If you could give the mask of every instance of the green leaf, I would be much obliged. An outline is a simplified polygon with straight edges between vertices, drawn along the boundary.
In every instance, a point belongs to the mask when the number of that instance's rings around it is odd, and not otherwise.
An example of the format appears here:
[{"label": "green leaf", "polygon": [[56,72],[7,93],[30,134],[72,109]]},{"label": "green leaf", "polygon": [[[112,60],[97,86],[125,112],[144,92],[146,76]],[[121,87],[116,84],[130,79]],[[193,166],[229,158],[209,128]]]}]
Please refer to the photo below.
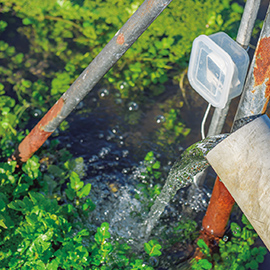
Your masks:
[{"label": "green leaf", "polygon": [[16,188],[13,193],[13,196],[18,196],[20,194],[27,192],[29,188],[29,184],[24,183],[22,184],[20,183]]},{"label": "green leaf", "polygon": [[63,177],[64,175],[64,171],[58,166],[54,165],[50,165],[48,168],[48,172],[52,174],[57,177]]},{"label": "green leaf", "polygon": [[153,166],[153,169],[159,169],[160,167],[160,163],[161,162],[157,161],[153,164],[152,168]]},{"label": "green leaf", "polygon": [[79,176],[76,172],[72,171],[70,178],[71,188],[76,191],[82,188],[84,184],[82,181],[81,182]]},{"label": "green leaf", "polygon": [[243,7],[236,3],[233,3],[231,6],[231,7],[234,12],[242,14],[243,12]]},{"label": "green leaf", "polygon": [[24,25],[29,25],[33,23],[33,20],[29,18],[24,18],[23,21],[22,21]]},{"label": "green leaf", "polygon": [[91,199],[87,199],[85,204],[83,204],[83,210],[94,211],[96,207],[97,206],[93,203]]},{"label": "green leaf", "polygon": [[264,259],[264,256],[260,254],[256,256],[256,261],[259,263],[263,263]]},{"label": "green leaf", "polygon": [[6,208],[6,202],[5,204],[4,200],[0,199],[0,211],[3,212]]},{"label": "green leaf", "polygon": [[0,226],[6,229],[8,228],[5,223],[5,220],[3,216],[1,214],[0,216]]},{"label": "green leaf", "polygon": [[24,211],[25,209],[25,203],[20,200],[17,200],[13,201],[10,203],[8,205],[9,208],[19,211]]},{"label": "green leaf", "polygon": [[146,161],[150,161],[154,158],[154,154],[153,151],[151,151],[147,153],[144,159]]},{"label": "green leaf", "polygon": [[55,259],[53,260],[49,263],[47,264],[46,269],[55,270],[57,270],[59,268],[59,264],[58,259]]},{"label": "green leaf", "polygon": [[268,254],[267,253],[267,249],[264,247],[260,247],[258,248],[259,250],[259,254],[264,255]]},{"label": "green leaf", "polygon": [[111,237],[110,233],[108,232],[109,228],[109,224],[106,222],[104,222],[104,224],[103,222],[99,228],[97,228],[97,233],[95,235],[95,239],[98,244],[103,245],[105,240],[106,240],[106,239]]},{"label": "green leaf", "polygon": [[241,219],[243,223],[248,229],[253,230],[253,227],[245,215],[243,213],[242,218],[243,219]]},{"label": "green leaf", "polygon": [[201,269],[212,269],[212,264],[206,259],[200,259],[198,264],[203,268]]},{"label": "green leaf", "polygon": [[258,265],[259,266],[257,261],[255,260],[253,260],[249,263],[250,269],[254,270],[252,269],[258,269]]},{"label": "green leaf", "polygon": [[255,256],[256,255],[259,253],[259,249],[256,247],[254,247],[251,251],[251,255]]},{"label": "green leaf", "polygon": [[230,226],[233,234],[234,236],[239,237],[241,236],[241,228],[237,223],[233,222],[232,222]]},{"label": "green leaf", "polygon": [[162,248],[160,244],[155,240],[150,240],[149,242],[144,244],[144,248],[146,253],[150,256],[152,257],[153,256],[160,256],[162,254],[160,250]]},{"label": "green leaf", "polygon": [[81,190],[77,192],[78,197],[81,198],[88,196],[90,192],[91,188],[91,184],[89,183],[85,185]]},{"label": "green leaf", "polygon": [[210,250],[209,249],[209,248],[206,243],[205,243],[203,239],[199,239],[197,242],[197,245],[201,248],[203,253],[208,254]]},{"label": "green leaf", "polygon": [[65,190],[65,192],[69,200],[72,201],[74,200],[76,194],[75,194],[74,190],[73,190],[69,188]]}]

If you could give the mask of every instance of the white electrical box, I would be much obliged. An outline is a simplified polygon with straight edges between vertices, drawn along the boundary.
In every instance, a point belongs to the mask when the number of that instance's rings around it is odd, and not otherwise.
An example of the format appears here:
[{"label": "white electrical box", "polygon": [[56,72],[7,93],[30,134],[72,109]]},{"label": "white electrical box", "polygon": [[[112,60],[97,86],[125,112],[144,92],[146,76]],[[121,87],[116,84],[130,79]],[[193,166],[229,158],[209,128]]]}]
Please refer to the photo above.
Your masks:
[{"label": "white electrical box", "polygon": [[249,63],[249,57],[246,51],[236,42],[226,34],[221,32],[208,36],[202,35],[196,38],[193,43],[189,65],[188,72],[188,78],[191,85],[198,93],[214,107],[224,108],[227,101],[241,94],[245,79]]}]

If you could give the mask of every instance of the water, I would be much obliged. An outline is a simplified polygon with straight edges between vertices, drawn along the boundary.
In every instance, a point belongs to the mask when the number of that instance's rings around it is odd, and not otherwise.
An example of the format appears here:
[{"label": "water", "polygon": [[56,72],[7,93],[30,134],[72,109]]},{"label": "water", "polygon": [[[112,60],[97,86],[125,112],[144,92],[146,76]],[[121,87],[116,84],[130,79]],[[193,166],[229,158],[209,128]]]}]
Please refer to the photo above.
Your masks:
[{"label": "water", "polygon": [[[64,147],[68,147],[76,157],[84,157],[86,168],[85,176],[82,180],[93,185],[89,196],[96,205],[96,209],[91,213],[89,218],[86,222],[90,230],[94,231],[103,222],[109,222],[112,239],[122,242],[126,242],[132,247],[132,251],[138,255],[143,254],[143,244],[153,237],[163,243],[163,239],[173,238],[173,230],[181,219],[181,215],[188,218],[199,220],[198,211],[202,214],[204,210],[200,205],[193,207],[194,201],[204,201],[206,206],[210,197],[195,185],[191,185],[188,189],[183,189],[174,197],[179,188],[186,186],[194,180],[194,175],[208,165],[203,155],[223,138],[216,138],[197,143],[184,152],[181,159],[177,161],[169,173],[173,161],[182,152],[185,147],[198,139],[193,136],[191,140],[173,145],[163,145],[157,143],[157,134],[162,124],[166,120],[161,109],[157,106],[157,102],[153,103],[154,108],[149,106],[144,107],[141,103],[135,104],[131,101],[116,102],[115,99],[121,97],[111,91],[109,93],[101,91],[92,94],[82,107],[76,111],[77,117],[71,118],[69,133],[60,140]],[[158,181],[154,179],[142,179],[146,169],[143,163],[143,157],[150,151],[154,151],[156,156],[161,163],[162,177]],[[166,182],[161,195],[166,197],[157,200],[150,211],[150,207],[153,203],[153,198],[143,197],[143,191],[138,188],[138,184],[143,183],[149,187],[158,183],[161,187]],[[172,250],[162,252],[164,256],[160,262],[162,269],[176,269],[165,266],[166,262],[173,266],[179,259],[179,244],[175,255]],[[184,259],[188,257],[189,250],[184,242],[181,249],[186,251],[181,255]],[[138,117],[138,121],[134,124],[130,124],[134,119],[134,117]],[[191,196],[188,194],[191,189],[196,192]],[[158,226],[154,226],[159,218]],[[164,192],[169,185],[169,190]],[[129,107],[132,108],[128,114]],[[193,161],[192,166],[189,161]],[[169,178],[165,181],[168,174]]]},{"label": "water", "polygon": [[194,177],[200,172],[206,169],[209,165],[207,161],[204,156],[213,148],[220,142],[227,137],[226,133],[221,135],[219,135],[207,138],[199,142],[194,144],[187,149],[175,163],[172,167],[170,171],[165,184],[160,194],[152,207],[148,218],[145,222],[146,230],[146,236],[150,235],[152,230],[156,224],[159,219],[165,208],[173,197],[174,197],[178,190],[185,187],[194,181]]},{"label": "water", "polygon": [[[147,241],[157,221],[163,212],[166,206],[180,188],[186,186],[193,181],[196,174],[208,166],[207,162],[204,155],[226,136],[224,135],[212,138],[208,138],[191,146],[182,154],[181,158],[173,166],[166,181],[162,191],[149,213],[149,207],[144,206],[153,203],[151,198],[144,198],[137,186],[139,183],[144,181],[143,174],[146,170],[145,166],[141,163],[131,160],[134,156],[134,147],[127,147],[128,142],[133,136],[134,132],[128,133],[123,129],[123,125],[115,122],[109,127],[104,124],[103,115],[106,120],[116,118],[110,118],[113,114],[105,114],[101,106],[93,116],[74,121],[70,126],[69,135],[61,140],[71,145],[71,148],[76,155],[84,157],[87,167],[87,179],[84,181],[92,184],[92,189],[90,195],[97,207],[89,219],[89,226],[93,229],[98,226],[103,222],[109,222],[111,232],[113,237],[118,238],[129,239],[129,244],[138,250],[142,247],[143,243]],[[143,151],[139,156],[144,156],[146,152],[153,148],[153,144],[149,145],[147,150],[144,145],[138,148],[138,140],[134,141],[135,149]],[[196,194],[196,198],[189,198],[194,201],[203,200],[202,195],[195,187]],[[163,176],[167,175],[171,165],[162,164]],[[172,204],[169,211],[170,215],[177,211]],[[155,182],[150,182],[146,185],[155,185]],[[139,200],[134,194],[140,195]],[[201,210],[200,205],[197,210]],[[164,217],[168,214],[164,212]],[[71,142],[69,138],[73,138]]]}]

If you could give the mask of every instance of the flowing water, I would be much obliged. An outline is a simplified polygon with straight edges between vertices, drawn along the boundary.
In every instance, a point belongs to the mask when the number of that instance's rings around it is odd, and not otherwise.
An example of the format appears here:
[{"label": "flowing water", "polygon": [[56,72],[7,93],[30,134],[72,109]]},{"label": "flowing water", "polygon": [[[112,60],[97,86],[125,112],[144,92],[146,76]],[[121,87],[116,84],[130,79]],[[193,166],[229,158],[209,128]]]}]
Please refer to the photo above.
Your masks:
[{"label": "flowing water", "polygon": [[174,197],[178,190],[185,187],[190,183],[194,182],[194,177],[200,172],[206,169],[209,165],[207,161],[204,156],[214,147],[220,142],[228,136],[224,134],[207,138],[199,142],[194,144],[187,149],[175,163],[172,167],[170,171],[165,184],[160,194],[152,207],[148,218],[145,222],[146,230],[146,235],[150,235],[153,228],[159,219],[165,208],[173,197]]},{"label": "flowing water", "polygon": [[[192,127],[192,131],[187,140],[183,140],[180,144],[166,145],[160,144],[154,135],[158,133],[159,129],[167,119],[162,115],[162,111],[155,105],[154,110],[149,107],[137,106],[133,103],[121,101],[110,93],[99,92],[98,96],[93,93],[88,103],[77,110],[77,116],[71,117],[70,131],[68,135],[60,137],[63,147],[69,148],[76,157],[83,157],[85,173],[84,182],[93,184],[90,197],[96,204],[96,208],[87,222],[89,229],[94,231],[103,222],[109,222],[112,238],[129,244],[137,255],[143,254],[143,243],[153,238],[158,239],[165,248],[166,242],[170,248],[163,250],[158,269],[178,269],[179,261],[186,261],[191,251],[189,247],[190,242],[179,242],[176,247],[170,241],[175,238],[175,229],[184,218],[194,220],[200,225],[201,218],[205,211],[211,194],[211,186],[216,176],[210,174],[203,185],[197,185],[196,175],[208,166],[205,156],[213,147],[226,137],[225,135],[209,138],[194,144],[185,151],[172,167],[172,160],[176,159],[186,147],[199,139],[199,125]],[[164,187],[153,205],[153,199],[148,196],[144,197],[143,192],[137,186],[143,183],[151,188],[156,184],[158,180],[144,179],[144,175],[147,170],[143,158],[149,151],[153,151],[161,163],[162,176],[157,183]],[[189,122],[193,124],[202,117],[193,113],[201,111],[197,109],[191,112]]]},{"label": "flowing water", "polygon": [[[160,194],[155,201],[149,214],[149,208],[144,206],[151,204],[151,198],[144,198],[142,192],[135,187],[144,180],[144,175],[146,168],[143,162],[136,164],[132,162],[127,164],[129,153],[127,149],[120,149],[117,145],[112,143],[105,133],[101,138],[100,148],[97,152],[93,152],[87,163],[87,172],[88,178],[86,182],[93,184],[90,196],[96,205],[96,209],[90,217],[88,225],[93,230],[103,222],[109,222],[112,234],[115,239],[125,239],[138,253],[143,248],[143,244],[148,241],[151,234],[162,213],[164,217],[164,209],[174,197],[178,190],[194,182],[194,177],[201,171],[208,167],[208,163],[204,156],[216,145],[228,135],[220,135],[208,138],[194,144],[187,149],[175,163],[170,170],[167,178]],[[171,205],[169,208],[169,224],[173,215],[179,212]],[[155,228],[155,234],[159,236],[161,228]],[[198,193],[194,200],[200,200]],[[187,201],[181,197],[179,201]],[[87,143],[80,140],[80,143]],[[150,182],[146,184],[152,185]],[[108,145],[108,138],[110,143]]]}]

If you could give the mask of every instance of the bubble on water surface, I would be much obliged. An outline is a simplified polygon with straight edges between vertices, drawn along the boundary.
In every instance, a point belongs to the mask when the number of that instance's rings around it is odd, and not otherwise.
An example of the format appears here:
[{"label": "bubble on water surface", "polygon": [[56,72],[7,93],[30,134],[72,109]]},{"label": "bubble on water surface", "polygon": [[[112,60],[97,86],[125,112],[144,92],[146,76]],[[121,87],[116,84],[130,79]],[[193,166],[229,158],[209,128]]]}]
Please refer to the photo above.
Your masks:
[{"label": "bubble on water surface", "polygon": [[124,158],[128,156],[129,155],[129,151],[127,150],[123,150],[122,153],[122,157],[124,157]]},{"label": "bubble on water surface", "polygon": [[42,115],[42,111],[39,109],[35,109],[35,111],[34,109],[32,113],[33,117],[38,118]]},{"label": "bubble on water surface", "polygon": [[128,105],[128,110],[130,111],[134,111],[138,110],[139,107],[137,103],[135,102],[129,102]]},{"label": "bubble on water surface", "polygon": [[121,90],[122,90],[129,87],[130,86],[126,83],[128,82],[122,81],[118,83],[118,89]]},{"label": "bubble on water surface", "polygon": [[73,146],[69,143],[67,144],[66,145],[67,148],[71,148]]},{"label": "bubble on water surface", "polygon": [[98,93],[100,97],[100,98],[104,98],[109,95],[109,90],[105,88],[103,88],[99,90]]},{"label": "bubble on water surface", "polygon": [[118,126],[113,128],[112,128],[111,132],[112,130],[112,133],[117,134],[118,132]]},{"label": "bubble on water surface", "polygon": [[224,235],[222,240],[225,242],[227,242],[229,238],[227,235]]},{"label": "bubble on water surface", "polygon": [[102,133],[98,134],[98,138],[101,139],[105,138],[104,137],[104,135],[105,134]]},{"label": "bubble on water surface", "polygon": [[163,123],[167,120],[166,119],[163,115],[158,115],[156,118],[156,122],[159,124]]}]

